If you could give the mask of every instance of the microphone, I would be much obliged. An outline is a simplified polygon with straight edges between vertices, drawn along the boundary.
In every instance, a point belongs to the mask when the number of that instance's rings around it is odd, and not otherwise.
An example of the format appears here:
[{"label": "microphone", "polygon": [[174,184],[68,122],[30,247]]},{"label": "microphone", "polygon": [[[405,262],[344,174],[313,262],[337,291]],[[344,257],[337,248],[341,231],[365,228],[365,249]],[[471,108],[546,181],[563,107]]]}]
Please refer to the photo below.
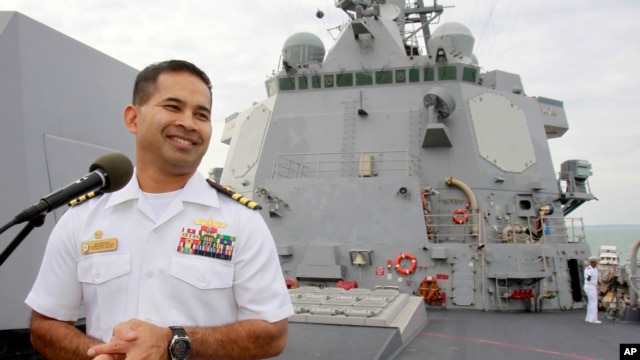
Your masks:
[{"label": "microphone", "polygon": [[130,160],[124,155],[120,153],[108,153],[96,159],[89,169],[90,173],[80,178],[74,182],[45,196],[37,203],[25,209],[20,213],[8,224],[1,228],[0,233],[12,226],[35,218],[40,215],[45,214],[69,202],[74,199],[92,192],[99,190],[103,192],[114,192],[124,187],[131,179],[133,172],[133,166]]}]

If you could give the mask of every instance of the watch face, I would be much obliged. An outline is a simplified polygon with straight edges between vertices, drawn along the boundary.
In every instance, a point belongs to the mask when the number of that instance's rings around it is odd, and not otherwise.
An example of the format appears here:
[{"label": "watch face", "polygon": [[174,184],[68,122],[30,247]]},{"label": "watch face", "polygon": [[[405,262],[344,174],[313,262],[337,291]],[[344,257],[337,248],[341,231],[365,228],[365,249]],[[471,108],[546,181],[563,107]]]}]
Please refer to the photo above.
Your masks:
[{"label": "watch face", "polygon": [[191,345],[188,339],[183,339],[177,338],[179,339],[174,339],[174,342],[172,343],[171,350],[172,355],[177,359],[186,359],[186,358],[189,354],[191,349]]}]

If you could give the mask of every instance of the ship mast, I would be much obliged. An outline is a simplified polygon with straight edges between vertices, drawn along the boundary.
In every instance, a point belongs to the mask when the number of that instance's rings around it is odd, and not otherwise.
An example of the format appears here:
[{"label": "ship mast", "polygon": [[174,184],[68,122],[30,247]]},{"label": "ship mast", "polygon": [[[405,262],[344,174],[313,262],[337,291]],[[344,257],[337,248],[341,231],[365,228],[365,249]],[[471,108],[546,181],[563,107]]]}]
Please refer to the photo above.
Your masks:
[{"label": "ship mast", "polygon": [[437,20],[438,20],[444,9],[443,5],[438,5],[436,0],[433,1],[433,6],[424,6],[423,0],[415,0],[416,7],[405,7],[404,12],[404,18],[405,24],[408,23],[414,24],[419,22],[420,27],[408,34],[405,33],[404,39],[405,43],[410,42],[417,32],[422,31],[423,39],[423,44],[419,45],[426,49],[428,41],[431,35],[430,29],[429,25]]},{"label": "ship mast", "polygon": [[[352,19],[356,19],[365,16],[379,16],[383,17],[393,14],[395,23],[398,23],[399,30],[405,44],[410,48],[417,49],[410,55],[417,55],[418,49],[424,49],[424,53],[427,53],[427,44],[431,35],[429,25],[436,22],[444,10],[443,6],[437,4],[437,0],[434,0],[432,6],[425,6],[423,0],[408,1],[406,0],[338,0],[335,6],[340,8]],[[418,36],[415,35],[422,32],[422,41],[418,41]],[[392,7],[398,11],[396,18],[394,11],[388,11]]]}]

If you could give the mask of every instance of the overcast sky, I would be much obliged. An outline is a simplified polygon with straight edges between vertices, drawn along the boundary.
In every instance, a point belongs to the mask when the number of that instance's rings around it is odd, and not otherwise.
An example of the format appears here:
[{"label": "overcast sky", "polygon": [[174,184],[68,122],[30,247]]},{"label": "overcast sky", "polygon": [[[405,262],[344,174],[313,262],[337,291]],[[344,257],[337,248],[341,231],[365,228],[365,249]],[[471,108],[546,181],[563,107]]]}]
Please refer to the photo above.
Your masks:
[{"label": "overcast sky", "polygon": [[[474,51],[484,71],[498,69],[521,75],[526,95],[546,97],[563,101],[571,129],[561,138],[550,141],[556,172],[565,159],[585,159],[592,163],[593,175],[589,180],[592,191],[599,200],[588,203],[570,215],[584,218],[587,225],[610,224],[640,224],[635,206],[640,200],[640,90],[640,41],[635,38],[640,32],[640,0],[536,0],[440,0],[439,4],[448,6],[439,23],[454,21],[466,24],[476,39]],[[348,21],[343,12],[334,6],[334,0],[126,0],[0,0],[0,11],[18,11],[139,70],[152,62],[172,58],[182,58],[194,62],[209,74],[214,84],[214,139],[201,171],[223,165],[227,147],[218,141],[225,117],[265,98],[264,81],[278,66],[282,45],[289,35],[302,31],[314,32],[324,40],[326,49],[330,48],[335,31],[328,31]],[[317,9],[325,12],[322,20],[316,17]]]}]

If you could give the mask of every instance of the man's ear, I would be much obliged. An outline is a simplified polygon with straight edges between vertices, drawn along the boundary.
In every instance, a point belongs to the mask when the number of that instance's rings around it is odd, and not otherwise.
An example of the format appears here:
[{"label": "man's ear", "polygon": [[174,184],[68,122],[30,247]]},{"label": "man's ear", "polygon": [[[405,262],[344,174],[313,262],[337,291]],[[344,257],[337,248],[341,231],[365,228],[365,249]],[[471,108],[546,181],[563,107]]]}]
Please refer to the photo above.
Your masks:
[{"label": "man's ear", "polygon": [[138,129],[137,119],[138,115],[138,108],[133,105],[128,105],[124,110],[123,118],[125,125],[130,132],[137,135]]}]

